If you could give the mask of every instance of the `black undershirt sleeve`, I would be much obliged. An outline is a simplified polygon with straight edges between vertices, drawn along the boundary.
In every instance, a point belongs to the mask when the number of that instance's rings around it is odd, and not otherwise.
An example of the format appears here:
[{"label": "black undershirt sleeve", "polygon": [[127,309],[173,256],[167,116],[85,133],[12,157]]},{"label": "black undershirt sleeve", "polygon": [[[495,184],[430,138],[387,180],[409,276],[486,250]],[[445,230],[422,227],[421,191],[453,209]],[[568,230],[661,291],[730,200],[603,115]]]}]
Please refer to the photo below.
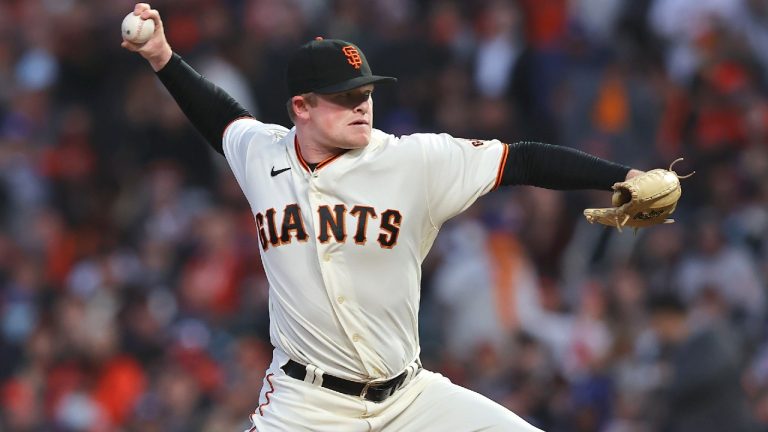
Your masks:
[{"label": "black undershirt sleeve", "polygon": [[603,190],[610,190],[614,183],[625,180],[630,167],[611,162],[572,148],[533,142],[519,142],[510,145],[502,173],[501,185],[528,185],[560,190],[594,189]]},{"label": "black undershirt sleeve", "polygon": [[245,117],[253,117],[250,113],[229,95],[197,72],[175,52],[169,62],[160,70],[156,74],[160,80],[170,93],[189,120],[215,150],[223,155],[222,137],[226,127],[234,120]]}]

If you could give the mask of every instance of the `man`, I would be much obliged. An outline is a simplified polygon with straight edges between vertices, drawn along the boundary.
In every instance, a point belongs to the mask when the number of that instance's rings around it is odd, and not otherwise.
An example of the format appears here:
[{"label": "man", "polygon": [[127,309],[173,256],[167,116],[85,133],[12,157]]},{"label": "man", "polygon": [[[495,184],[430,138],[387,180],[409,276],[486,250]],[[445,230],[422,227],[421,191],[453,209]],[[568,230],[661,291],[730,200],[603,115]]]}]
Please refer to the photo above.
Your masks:
[{"label": "man", "polygon": [[488,141],[457,139],[447,135],[421,134],[397,138],[372,128],[374,84],[396,79],[373,75],[362,52],[355,45],[339,40],[315,40],[301,47],[286,67],[291,97],[287,108],[296,127],[290,129],[257,121],[232,98],[198,74],[174,54],[166,41],[160,15],[147,4],[139,3],[133,13],[155,21],[155,35],[143,46],[124,41],[122,46],[144,56],[187,116],[212,146],[226,158],[252,208],[259,233],[262,259],[270,285],[271,342],[274,346],[273,361],[265,377],[260,402],[251,417],[254,431],[467,431],[471,430],[524,431],[538,430],[503,407],[478,394],[455,385],[440,375],[421,368],[417,325],[421,264],[443,223],[471,205],[480,196],[501,185],[527,184],[558,189],[595,188],[609,190],[612,184],[640,172],[568,149],[536,143],[504,144],[496,140]]},{"label": "man", "polygon": [[686,305],[674,295],[665,295],[651,299],[650,306],[652,328],[662,349],[662,361],[669,369],[669,377],[663,384],[662,392],[656,399],[662,408],[659,429],[668,432],[684,432],[688,431],[707,432],[727,431],[746,432],[755,430],[741,383],[740,371],[742,353],[738,341],[722,312],[726,309],[724,299],[720,298],[717,289],[707,289],[699,300],[700,306],[714,313],[696,327],[690,318]]}]

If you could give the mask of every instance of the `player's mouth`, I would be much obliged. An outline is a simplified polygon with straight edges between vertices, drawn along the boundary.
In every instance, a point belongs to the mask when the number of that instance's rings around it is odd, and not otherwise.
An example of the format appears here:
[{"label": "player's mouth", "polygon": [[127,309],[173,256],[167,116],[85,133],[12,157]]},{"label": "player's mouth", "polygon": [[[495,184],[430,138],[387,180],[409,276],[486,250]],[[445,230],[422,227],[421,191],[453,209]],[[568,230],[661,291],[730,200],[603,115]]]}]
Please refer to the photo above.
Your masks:
[{"label": "player's mouth", "polygon": [[369,125],[369,122],[367,120],[361,119],[362,120],[357,120],[350,123],[349,125],[356,126],[365,126]]}]

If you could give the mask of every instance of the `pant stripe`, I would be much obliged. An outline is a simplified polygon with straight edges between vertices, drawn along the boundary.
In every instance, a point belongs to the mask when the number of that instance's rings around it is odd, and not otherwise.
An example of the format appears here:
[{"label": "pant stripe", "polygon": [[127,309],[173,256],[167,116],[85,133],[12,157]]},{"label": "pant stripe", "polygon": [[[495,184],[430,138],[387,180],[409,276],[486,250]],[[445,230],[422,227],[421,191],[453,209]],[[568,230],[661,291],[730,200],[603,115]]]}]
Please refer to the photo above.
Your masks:
[{"label": "pant stripe", "polygon": [[271,378],[274,374],[271,373],[266,376],[266,379],[270,387],[270,390],[269,390],[265,393],[266,403],[259,405],[258,410],[260,415],[263,416],[263,408],[270,404],[270,394],[274,393],[275,389],[272,382],[271,383]]}]

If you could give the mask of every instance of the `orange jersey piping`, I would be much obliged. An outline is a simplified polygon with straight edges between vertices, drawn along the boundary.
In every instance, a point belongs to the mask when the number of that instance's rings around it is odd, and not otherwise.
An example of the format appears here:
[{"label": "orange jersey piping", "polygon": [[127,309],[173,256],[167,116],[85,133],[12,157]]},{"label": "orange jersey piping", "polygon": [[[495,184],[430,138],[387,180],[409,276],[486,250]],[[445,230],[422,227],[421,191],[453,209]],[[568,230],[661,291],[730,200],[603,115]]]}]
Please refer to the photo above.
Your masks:
[{"label": "orange jersey piping", "polygon": [[[298,141],[298,137],[294,135],[294,141],[295,151],[300,164],[307,172],[312,172],[308,164],[304,159],[301,153],[300,147]],[[316,171],[328,165],[335,160],[347,152],[348,150],[345,149],[340,153],[329,157],[317,164],[315,171]]]},{"label": "orange jersey piping", "polygon": [[504,148],[502,154],[495,182],[492,190],[494,190],[500,186],[502,179],[504,168],[506,164],[509,150],[509,144],[503,144]]}]

